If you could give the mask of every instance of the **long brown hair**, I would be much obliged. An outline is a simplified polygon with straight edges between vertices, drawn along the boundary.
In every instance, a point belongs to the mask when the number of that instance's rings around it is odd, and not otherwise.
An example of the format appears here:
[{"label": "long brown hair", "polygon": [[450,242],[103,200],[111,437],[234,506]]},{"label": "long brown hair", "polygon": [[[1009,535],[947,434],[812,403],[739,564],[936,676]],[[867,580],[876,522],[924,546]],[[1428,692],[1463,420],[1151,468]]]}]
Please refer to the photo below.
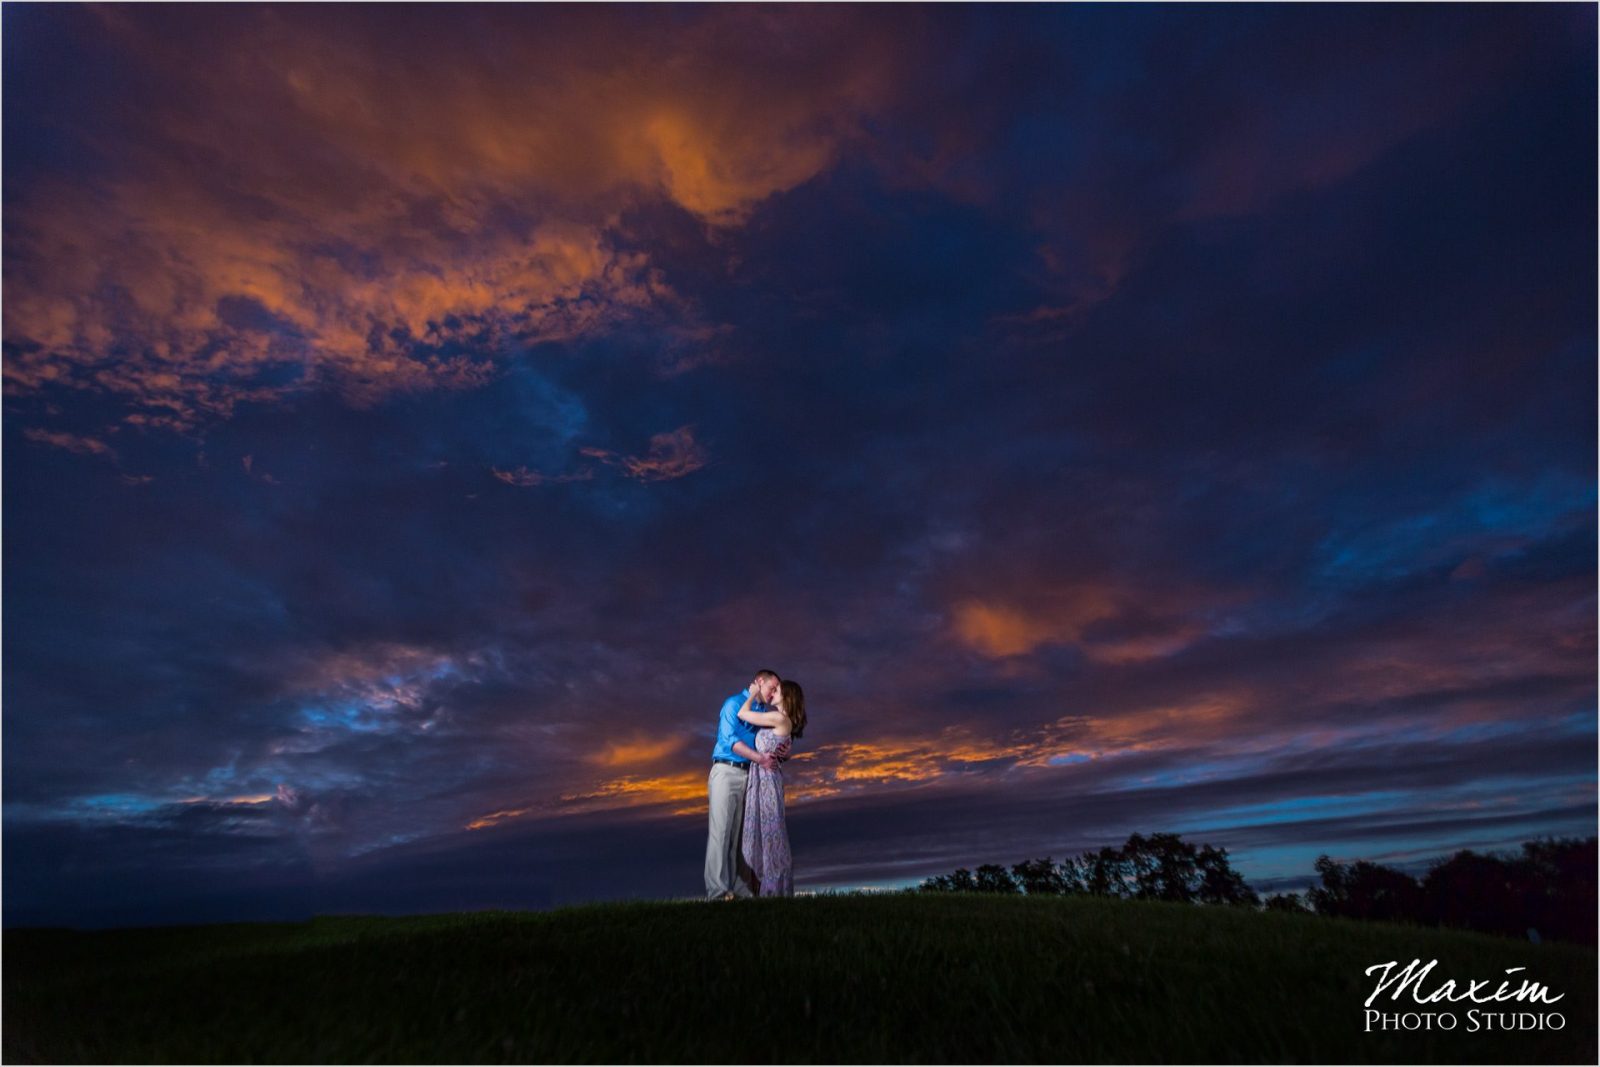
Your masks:
[{"label": "long brown hair", "polygon": [[791,736],[797,739],[801,737],[806,723],[805,703],[803,691],[799,684],[791,680],[782,680],[780,686],[784,707],[791,723]]}]

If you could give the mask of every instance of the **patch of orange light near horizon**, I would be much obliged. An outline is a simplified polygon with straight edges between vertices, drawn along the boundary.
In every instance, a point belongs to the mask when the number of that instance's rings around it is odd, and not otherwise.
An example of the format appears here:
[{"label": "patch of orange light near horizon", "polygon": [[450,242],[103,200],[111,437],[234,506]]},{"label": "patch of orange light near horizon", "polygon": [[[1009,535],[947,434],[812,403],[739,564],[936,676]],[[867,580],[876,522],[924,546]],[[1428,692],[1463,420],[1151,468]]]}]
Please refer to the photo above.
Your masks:
[{"label": "patch of orange light near horizon", "polygon": [[276,799],[276,793],[267,793],[263,794],[244,795],[221,798],[215,798],[203,795],[182,798],[179,802],[184,804],[205,803],[217,803],[251,805],[265,803]]},{"label": "patch of orange light near horizon", "polygon": [[[1223,731],[1255,708],[1248,693],[1212,694],[1187,704],[1160,705],[1111,717],[1067,716],[1005,739],[987,738],[955,726],[922,741],[893,737],[825,744],[797,754],[786,772],[786,797],[795,804],[882,788],[908,787],[979,772],[984,764],[1007,764],[1031,774],[1070,773],[1073,765],[1127,753],[1196,743],[1198,733]],[[698,770],[663,775],[631,774],[602,779],[589,789],[560,794],[559,805],[539,809],[554,815],[613,809],[671,806],[671,815],[699,815],[707,812],[706,776]],[[681,742],[651,742],[636,738],[620,740],[591,760],[596,766],[611,767],[668,758],[683,747]],[[467,828],[479,829],[535,810],[526,806],[496,812],[473,821]],[[1071,765],[1051,762],[1076,756]]]},{"label": "patch of orange light near horizon", "polygon": [[[1213,695],[1189,704],[1156,707],[1103,719],[1074,715],[1040,727],[1030,736],[993,740],[954,726],[927,740],[884,738],[827,744],[797,755],[785,789],[792,800],[814,800],[858,791],[873,786],[914,785],[973,772],[978,765],[1009,762],[1014,767],[1059,774],[1065,767],[1050,761],[1070,756],[1088,762],[1116,754],[1194,743],[1196,723],[1220,729],[1253,707],[1246,695]],[[605,781],[590,791],[561,796],[563,803],[585,806],[647,806],[695,801],[695,805],[677,808],[674,815],[706,811],[705,778],[698,771],[660,777],[629,775]]]},{"label": "patch of orange light near horizon", "polygon": [[629,766],[654,763],[673,755],[684,748],[688,742],[684,737],[654,739],[644,736],[637,735],[629,739],[609,742],[605,747],[589,757],[590,762],[606,767]]},{"label": "patch of orange light near horizon", "polygon": [[465,825],[465,829],[476,830],[493,826],[502,821],[522,816],[533,809],[530,808],[520,808],[518,809],[504,809],[473,820]]},{"label": "patch of orange light near horizon", "polygon": [[606,801],[619,798],[651,805],[706,798],[707,776],[699,772],[683,772],[675,775],[651,776],[628,775],[604,781],[596,788],[587,792],[562,794],[559,799],[565,804],[581,804],[587,801]]}]

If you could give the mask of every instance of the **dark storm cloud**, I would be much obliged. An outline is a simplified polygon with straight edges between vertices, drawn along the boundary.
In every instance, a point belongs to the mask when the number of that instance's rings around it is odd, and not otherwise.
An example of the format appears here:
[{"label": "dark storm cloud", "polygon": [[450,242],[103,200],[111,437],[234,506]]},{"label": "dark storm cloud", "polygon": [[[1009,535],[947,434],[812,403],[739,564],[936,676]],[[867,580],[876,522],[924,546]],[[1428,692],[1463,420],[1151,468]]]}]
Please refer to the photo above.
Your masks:
[{"label": "dark storm cloud", "polygon": [[[1174,825],[1232,847],[1257,883],[1294,878],[1320,850],[1420,860],[1466,842],[1593,830],[1594,499],[1593,12],[1563,8],[1159,9],[551,9],[540,24],[509,8],[461,7],[384,17],[351,9],[7,9],[7,119],[5,819],[7,922],[286,915],[322,908],[428,910],[696,892],[713,711],[759,665],[803,681],[814,719],[790,773],[801,886],[900,881],[965,864],[1086,848]],[[50,70],[93,69],[60,94]]]}]

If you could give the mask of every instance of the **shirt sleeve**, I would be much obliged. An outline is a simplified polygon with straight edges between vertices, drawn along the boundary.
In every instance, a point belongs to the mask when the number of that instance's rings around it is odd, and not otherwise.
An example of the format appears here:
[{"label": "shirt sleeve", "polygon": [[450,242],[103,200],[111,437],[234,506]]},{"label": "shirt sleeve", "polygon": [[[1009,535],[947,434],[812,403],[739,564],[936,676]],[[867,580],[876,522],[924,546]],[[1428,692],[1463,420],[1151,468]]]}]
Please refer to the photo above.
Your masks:
[{"label": "shirt sleeve", "polygon": [[734,742],[741,739],[737,734],[738,712],[743,704],[743,699],[737,695],[726,699],[720,712],[717,744],[719,748],[724,747],[736,758],[743,759],[731,749]]}]

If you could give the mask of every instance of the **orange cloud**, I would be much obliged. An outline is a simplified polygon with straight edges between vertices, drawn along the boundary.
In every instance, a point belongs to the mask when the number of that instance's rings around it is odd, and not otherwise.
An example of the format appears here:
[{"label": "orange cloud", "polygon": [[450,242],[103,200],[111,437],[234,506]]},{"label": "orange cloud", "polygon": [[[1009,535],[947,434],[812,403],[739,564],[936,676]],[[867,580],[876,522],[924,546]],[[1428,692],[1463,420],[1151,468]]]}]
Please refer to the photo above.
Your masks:
[{"label": "orange cloud", "polygon": [[[1071,764],[1114,757],[1124,753],[1207,743],[1240,728],[1258,707],[1250,693],[1208,693],[1186,703],[1156,705],[1099,716],[1068,716],[998,737],[984,736],[967,727],[951,726],[924,738],[873,737],[803,749],[785,765],[786,794],[791,807],[835,796],[915,787],[993,770],[1032,775],[1071,773]],[[533,813],[554,817],[598,810],[667,807],[670,815],[704,815],[707,805],[705,772],[698,768],[671,773],[630,773],[605,777],[572,791],[494,811],[469,822],[467,829],[479,829]],[[590,765],[611,770],[670,761],[686,747],[683,739],[660,740],[639,735],[605,744],[586,759]]]},{"label": "orange cloud", "polygon": [[[652,435],[649,452],[643,456],[626,456],[594,446],[580,447],[579,454],[602,464],[619,467],[629,476],[644,481],[660,481],[683,477],[706,465],[708,457],[704,448],[695,441],[691,426],[684,426],[674,431]],[[588,480],[594,478],[595,468],[591,466],[558,475],[550,475],[522,466],[512,470],[490,469],[495,477],[509,484],[524,487]]]},{"label": "orange cloud", "polygon": [[676,810],[673,814],[685,814],[706,810],[707,790],[707,776],[704,772],[694,771],[672,775],[656,776],[627,775],[605,781],[590,791],[560,795],[560,800],[571,810],[588,810],[598,807],[629,806],[652,806],[670,803],[699,802]]},{"label": "orange cloud", "polygon": [[929,746],[904,744],[892,742],[864,742],[828,746],[827,755],[833,781],[920,781],[935,777],[940,773],[938,760]]},{"label": "orange cloud", "polygon": [[525,487],[545,484],[589,480],[593,478],[593,469],[589,468],[557,475],[549,475],[529,469],[525,466],[520,466],[514,470],[504,471],[494,468],[490,468],[495,477],[509,484]]},{"label": "orange cloud", "polygon": [[117,453],[100,439],[63,432],[56,432],[35,428],[26,428],[23,432],[27,439],[81,454],[105,455],[115,461]]},{"label": "orange cloud", "polygon": [[1012,608],[978,601],[970,601],[956,605],[954,625],[957,635],[966,643],[990,656],[1001,657],[1025,653],[1052,638],[1053,628]]},{"label": "orange cloud", "polygon": [[[919,741],[879,738],[825,745],[799,753],[785,765],[786,794],[792,804],[869,789],[915,785],[973,771],[975,765],[1000,761],[1028,767],[1043,767],[1051,756],[1081,752],[1084,742],[1052,744],[1044,735],[1000,741],[984,738],[954,726],[933,737]],[[562,794],[557,814],[608,808],[675,805],[671,814],[703,814],[706,810],[706,776],[698,770],[665,775],[628,774],[604,780],[584,791]],[[591,762],[604,766],[666,759],[682,749],[682,742],[664,745],[625,740],[600,752]]]},{"label": "orange cloud", "polygon": [[967,599],[956,604],[953,611],[953,631],[962,642],[987,655],[995,658],[1024,654],[1047,642],[1076,640],[1088,623],[1111,615],[1117,610],[1116,598],[1104,587],[1086,584],[1073,588],[1064,594],[1043,598],[1036,596],[1026,605],[983,599]]},{"label": "orange cloud", "polygon": [[591,447],[579,449],[582,454],[599,460],[604,463],[620,465],[628,475],[646,481],[667,480],[682,477],[704,466],[709,461],[705,451],[694,439],[692,426],[684,426],[674,431],[652,435],[649,451],[645,456],[620,456],[607,450]]},{"label": "orange cloud", "polygon": [[1088,643],[1083,647],[1091,660],[1112,665],[1123,665],[1169,656],[1181,650],[1206,633],[1205,626],[1188,621],[1161,635],[1137,637],[1113,641],[1100,641]]},{"label": "orange cloud", "polygon": [[1152,588],[1112,584],[1096,579],[1080,579],[1064,585],[1034,587],[1011,595],[1001,592],[956,599],[950,614],[950,633],[960,643],[988,657],[1002,659],[1026,654],[1048,643],[1074,644],[1092,661],[1113,666],[1132,664],[1177,653],[1208,633],[1202,615],[1248,596],[1248,591],[1181,588],[1166,583]]},{"label": "orange cloud", "polygon": [[225,804],[244,805],[256,805],[270,802],[276,799],[277,793],[266,793],[264,794],[246,795],[218,798],[201,795],[182,798],[179,802],[185,804],[201,803],[205,802]]},{"label": "orange cloud", "polygon": [[1228,738],[1245,726],[1258,709],[1258,703],[1250,691],[1242,690],[1199,694],[1187,700],[1120,711],[1112,716],[1073,716],[1054,725],[1067,728],[1072,735],[1098,752],[1146,750],[1177,745],[1192,746]]},{"label": "orange cloud", "polygon": [[809,776],[824,785],[849,787],[854,784],[930,781],[971,771],[976,765],[1000,762],[1021,766],[1042,766],[1053,756],[1079,752],[1075,749],[1058,744],[1048,727],[1002,740],[980,736],[967,729],[952,727],[928,739],[913,742],[881,739],[824,746],[816,752],[817,764],[814,770],[808,767]]},{"label": "orange cloud", "polygon": [[[188,432],[248,401],[271,402],[297,390],[330,387],[360,406],[402,391],[475,388],[498,373],[492,354],[503,345],[577,338],[645,316],[665,337],[710,338],[719,333],[644,254],[620,248],[614,236],[632,206],[666,200],[718,229],[742,224],[763,200],[818,175],[897,93],[913,42],[888,21],[846,9],[783,10],[716,5],[685,19],[624,10],[480,8],[464,19],[415,10],[400,18],[339,6],[197,8],[178,21],[115,5],[88,9],[105,46],[136,70],[111,126],[72,131],[112,162],[101,173],[44,173],[7,200],[4,390],[16,395],[56,386],[118,395],[129,411],[120,427]],[[622,465],[635,478],[677,477],[703,463],[690,440],[670,435]],[[439,353],[465,345],[483,356]]]},{"label": "orange cloud", "polygon": [[679,737],[653,738],[646,736],[637,736],[628,740],[610,741],[590,757],[590,761],[606,767],[629,766],[658,762],[669,757],[682,750],[687,743],[687,739]]},{"label": "orange cloud", "polygon": [[533,809],[527,807],[516,809],[502,809],[473,820],[465,824],[465,829],[470,830],[484,829],[496,825],[502,821],[522,816]]},{"label": "orange cloud", "polygon": [[[514,807],[501,808],[466,822],[465,829],[480,830],[526,816],[556,817],[600,810],[674,805],[671,815],[703,813],[707,810],[707,777],[699,771],[687,771],[675,774],[655,775],[628,774],[606,778],[575,791],[544,795]],[[682,741],[655,744],[635,741],[616,744],[599,751],[589,763],[610,768],[665,759],[683,747]]]}]

